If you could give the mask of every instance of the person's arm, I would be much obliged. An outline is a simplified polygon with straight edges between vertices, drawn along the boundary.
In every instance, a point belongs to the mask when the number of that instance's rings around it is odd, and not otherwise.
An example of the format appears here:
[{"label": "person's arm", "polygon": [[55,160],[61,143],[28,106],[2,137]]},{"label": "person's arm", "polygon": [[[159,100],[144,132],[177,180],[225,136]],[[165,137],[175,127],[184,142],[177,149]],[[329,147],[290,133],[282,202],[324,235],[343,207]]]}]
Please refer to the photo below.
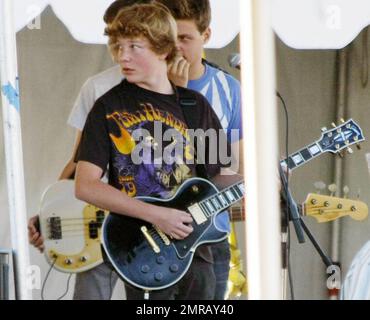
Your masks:
[{"label": "person's arm", "polygon": [[59,180],[66,179],[70,179],[73,175],[75,172],[77,164],[76,165],[75,158],[76,154],[81,138],[81,134],[83,133],[79,130],[77,130],[75,141],[71,157],[66,164],[61,173],[58,179]]},{"label": "person's arm", "polygon": [[33,245],[36,248],[42,253],[44,250],[44,239],[40,233],[38,228],[39,224],[39,217],[40,216],[36,215],[32,217],[31,217],[28,222],[28,235],[29,243]]},{"label": "person's arm", "polygon": [[113,212],[124,215],[140,219],[146,221],[159,227],[166,234],[176,239],[183,239],[193,231],[193,227],[186,225],[192,222],[192,218],[189,213],[175,209],[161,207],[146,203],[142,201],[130,197],[119,190],[105,183],[100,180],[103,170],[98,166],[86,161],[78,161],[75,180],[76,180],[75,196],[79,199]]},{"label": "person's arm", "polygon": [[[227,134],[228,140],[231,144],[231,149],[233,153],[237,158],[239,162],[237,170],[239,174],[243,175],[243,138],[242,121],[241,114],[242,116],[241,105],[241,93],[240,84],[237,80],[232,77],[228,77],[231,99],[231,108],[232,112],[230,120],[227,129]],[[233,130],[237,130],[237,135],[233,135]]]}]

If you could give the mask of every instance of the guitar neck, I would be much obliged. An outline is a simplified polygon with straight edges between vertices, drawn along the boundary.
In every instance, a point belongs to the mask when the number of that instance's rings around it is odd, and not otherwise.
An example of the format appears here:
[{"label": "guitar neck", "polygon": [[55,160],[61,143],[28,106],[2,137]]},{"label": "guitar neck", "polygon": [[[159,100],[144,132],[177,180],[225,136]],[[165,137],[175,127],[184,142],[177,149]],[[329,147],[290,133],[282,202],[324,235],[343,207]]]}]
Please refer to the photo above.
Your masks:
[{"label": "guitar neck", "polygon": [[[205,211],[207,216],[209,216],[222,211],[228,208],[243,198],[244,194],[244,183],[240,182],[227,188],[215,195],[199,203],[200,207]],[[315,142],[305,147],[290,155],[286,159],[279,162],[288,166],[289,170],[292,170],[304,164],[322,154],[323,152],[318,142]],[[244,209],[244,205],[240,208],[232,208],[230,211],[230,217],[231,221],[241,221],[245,220]]]},{"label": "guitar neck", "polygon": [[205,199],[198,203],[200,207],[206,215],[208,217],[225,210],[237,202],[241,200],[244,196],[245,191],[244,190],[244,182],[239,182],[234,184],[215,194],[210,197]]},{"label": "guitar neck", "polygon": [[314,143],[309,145],[288,156],[288,158],[281,161],[280,164],[286,166],[291,170],[292,170],[308,162],[323,153],[322,149],[317,141]]}]

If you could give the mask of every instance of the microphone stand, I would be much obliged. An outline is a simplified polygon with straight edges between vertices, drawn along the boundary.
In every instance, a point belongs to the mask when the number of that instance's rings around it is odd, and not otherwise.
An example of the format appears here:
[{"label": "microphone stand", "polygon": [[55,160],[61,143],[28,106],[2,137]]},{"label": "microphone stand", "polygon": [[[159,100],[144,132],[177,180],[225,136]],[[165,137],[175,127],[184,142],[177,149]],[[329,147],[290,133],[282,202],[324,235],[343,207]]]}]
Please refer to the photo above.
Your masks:
[{"label": "microphone stand", "polygon": [[[293,222],[293,223],[295,230],[299,243],[304,243],[305,241],[303,233],[302,221],[300,217],[300,213],[299,212],[298,207],[292,196],[289,188],[288,185],[287,177],[282,168],[281,163],[279,166],[279,172],[282,185],[283,189],[283,198],[285,199],[289,216],[288,214],[288,219]],[[288,224],[285,218],[283,222],[283,223]]]},{"label": "microphone stand", "polygon": [[301,217],[300,211],[297,204],[294,200],[291,194],[288,184],[287,177],[282,168],[281,164],[279,164],[279,172],[282,185],[282,196],[285,201],[286,205],[287,215],[282,215],[282,270],[283,292],[283,299],[287,299],[287,286],[288,264],[288,254],[287,233],[288,229],[289,221],[292,221],[294,226],[297,237],[299,243],[304,243],[305,241],[303,233],[304,231],[308,237],[323,261],[327,268],[333,265],[332,260],[325,254],[316,240],[308,228],[305,224]]}]

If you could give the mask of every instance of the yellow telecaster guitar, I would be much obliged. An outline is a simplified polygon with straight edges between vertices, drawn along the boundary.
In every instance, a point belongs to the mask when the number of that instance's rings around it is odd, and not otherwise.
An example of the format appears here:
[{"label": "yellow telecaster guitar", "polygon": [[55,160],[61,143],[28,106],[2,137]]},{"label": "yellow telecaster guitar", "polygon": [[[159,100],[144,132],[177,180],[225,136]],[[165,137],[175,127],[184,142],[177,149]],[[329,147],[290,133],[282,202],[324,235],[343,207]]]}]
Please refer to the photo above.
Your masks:
[{"label": "yellow telecaster guitar", "polygon": [[104,219],[108,212],[87,204],[75,198],[74,193],[74,181],[70,180],[63,180],[55,183],[48,188],[44,193],[42,197],[39,215],[40,230],[45,240],[45,254],[47,261],[60,271],[64,272],[75,273],[89,270],[103,262],[101,251],[100,237],[102,224]]}]

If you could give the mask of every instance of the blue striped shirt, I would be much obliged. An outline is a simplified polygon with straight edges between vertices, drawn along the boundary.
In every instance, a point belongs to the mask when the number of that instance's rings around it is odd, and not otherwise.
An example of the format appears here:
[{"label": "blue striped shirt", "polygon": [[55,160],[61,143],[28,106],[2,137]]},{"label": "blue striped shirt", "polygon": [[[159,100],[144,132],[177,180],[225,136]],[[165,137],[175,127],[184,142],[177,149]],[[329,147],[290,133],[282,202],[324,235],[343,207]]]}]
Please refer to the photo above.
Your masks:
[{"label": "blue striped shirt", "polygon": [[[240,82],[230,75],[205,63],[205,71],[202,77],[196,80],[190,80],[188,83],[188,88],[199,92],[205,96],[218,117],[222,126],[226,132],[228,140],[231,143],[238,141],[242,138],[241,113]],[[232,129],[237,129],[239,134],[235,136],[231,135]]]},{"label": "blue striped shirt", "polygon": [[[215,112],[222,126],[225,130],[227,138],[230,143],[236,142],[242,138],[241,111],[241,94],[239,81],[230,75],[220,70],[205,63],[205,72],[201,78],[194,80],[189,80],[188,84],[188,88],[199,92],[205,96]],[[224,230],[230,231],[230,226],[229,217],[227,212],[220,213],[216,220],[216,226]]]}]

